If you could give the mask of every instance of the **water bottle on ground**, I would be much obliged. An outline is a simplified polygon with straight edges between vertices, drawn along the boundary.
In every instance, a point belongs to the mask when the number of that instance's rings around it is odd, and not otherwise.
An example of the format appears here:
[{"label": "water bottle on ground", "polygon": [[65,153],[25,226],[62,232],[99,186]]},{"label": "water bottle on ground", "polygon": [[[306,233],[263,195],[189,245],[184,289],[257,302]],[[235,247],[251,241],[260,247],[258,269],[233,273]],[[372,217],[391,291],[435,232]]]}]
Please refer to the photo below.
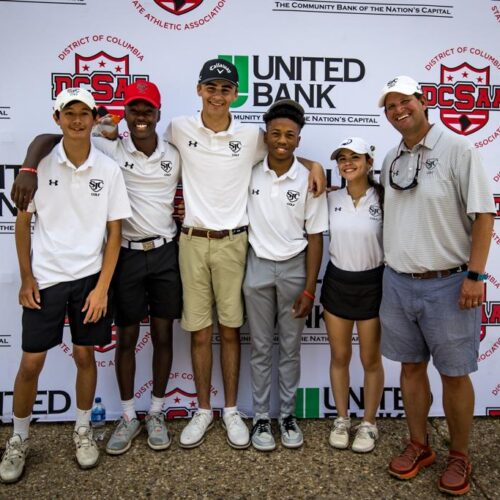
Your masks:
[{"label": "water bottle on ground", "polygon": [[95,397],[95,403],[92,409],[91,414],[91,422],[93,429],[105,426],[106,416],[106,411],[104,406],[101,401],[101,397]]}]

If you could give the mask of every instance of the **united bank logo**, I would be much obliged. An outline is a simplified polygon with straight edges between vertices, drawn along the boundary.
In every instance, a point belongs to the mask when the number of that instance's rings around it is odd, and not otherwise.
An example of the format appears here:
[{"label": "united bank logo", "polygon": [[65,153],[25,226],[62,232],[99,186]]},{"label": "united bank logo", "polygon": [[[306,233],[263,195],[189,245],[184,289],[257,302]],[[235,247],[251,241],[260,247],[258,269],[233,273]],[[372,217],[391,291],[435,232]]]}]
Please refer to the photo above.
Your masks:
[{"label": "united bank logo", "polygon": [[500,107],[500,86],[490,85],[490,76],[491,70],[490,66],[479,68],[473,66],[466,61],[457,66],[451,67],[441,64],[440,69],[440,84],[426,83],[421,83],[422,89],[430,108],[440,108],[440,118],[444,125],[459,135],[468,135],[478,132],[488,123],[491,111],[498,111]]},{"label": "united bank logo", "polygon": [[217,57],[235,64],[239,74],[238,98],[230,105],[235,111],[234,116],[242,123],[262,123],[262,115],[273,102],[283,99],[292,99],[302,104],[306,112],[306,122],[314,125],[379,126],[379,115],[354,112],[345,109],[346,103],[337,98],[339,86],[353,85],[353,91],[357,90],[356,85],[364,80],[366,72],[366,65],[361,59],[350,57],[289,56],[257,55],[232,55],[225,53]]},{"label": "united bank logo", "polygon": [[92,93],[98,105],[105,106],[109,112],[123,117],[124,97],[124,90],[126,86],[137,81],[148,81],[150,76],[142,74],[132,74],[129,54],[116,56],[102,50],[94,54],[88,56],[77,53],[74,56],[74,65],[71,72],[56,72],[51,74],[52,100],[64,89],[72,87],[83,87]]}]

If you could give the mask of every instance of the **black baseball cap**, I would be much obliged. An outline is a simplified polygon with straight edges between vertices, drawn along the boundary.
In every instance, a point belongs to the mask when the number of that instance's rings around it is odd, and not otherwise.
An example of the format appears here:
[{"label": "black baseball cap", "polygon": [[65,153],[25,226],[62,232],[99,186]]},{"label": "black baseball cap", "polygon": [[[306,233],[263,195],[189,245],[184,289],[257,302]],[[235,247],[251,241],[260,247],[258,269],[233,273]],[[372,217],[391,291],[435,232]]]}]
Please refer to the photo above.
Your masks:
[{"label": "black baseball cap", "polygon": [[204,63],[200,73],[198,83],[203,84],[215,80],[224,80],[229,82],[233,85],[237,87],[239,82],[238,72],[235,66],[231,63],[222,59],[213,59]]}]

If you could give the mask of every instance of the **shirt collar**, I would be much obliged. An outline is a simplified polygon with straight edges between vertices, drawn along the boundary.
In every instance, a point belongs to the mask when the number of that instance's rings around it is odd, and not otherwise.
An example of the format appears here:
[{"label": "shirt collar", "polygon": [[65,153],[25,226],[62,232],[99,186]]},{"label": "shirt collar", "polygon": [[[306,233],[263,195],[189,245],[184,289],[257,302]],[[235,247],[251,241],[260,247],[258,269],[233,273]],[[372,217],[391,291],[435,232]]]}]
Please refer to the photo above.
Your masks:
[{"label": "shirt collar", "polygon": [[[137,153],[145,156],[143,152],[138,151],[131,138],[130,135],[122,139],[123,143],[125,149],[128,153],[133,154]],[[165,151],[164,142],[157,134],[157,145],[155,150],[152,155],[148,158],[154,161],[157,157],[161,157]]]},{"label": "shirt collar", "polygon": [[92,167],[95,163],[96,150],[92,143],[90,143],[90,149],[89,154],[87,158],[83,164],[77,167],[68,159],[65,151],[63,145],[63,139],[58,143],[57,148],[57,156],[59,163],[63,164],[68,167],[80,171],[82,171]]},{"label": "shirt collar", "polygon": [[403,140],[402,140],[400,149],[403,151],[410,152],[416,147],[424,147],[427,149],[432,150],[435,146],[444,131],[438,126],[432,123],[430,128],[426,134],[419,143],[414,146],[414,148],[409,148],[405,145]]},{"label": "shirt collar", "polygon": [[[283,174],[278,178],[281,179],[289,178],[295,180],[298,174],[298,170],[300,167],[299,162],[295,156],[294,160],[288,171]],[[269,166],[268,159],[268,155],[266,155],[263,161],[263,168],[264,172],[271,172],[276,174]]]},{"label": "shirt collar", "polygon": [[215,132],[205,126],[202,119],[202,114],[201,112],[197,115],[196,120],[196,122],[199,128],[207,131],[212,134],[229,135],[234,135],[235,127],[235,122],[234,118],[230,112],[230,123],[227,129],[223,131],[219,132]]}]

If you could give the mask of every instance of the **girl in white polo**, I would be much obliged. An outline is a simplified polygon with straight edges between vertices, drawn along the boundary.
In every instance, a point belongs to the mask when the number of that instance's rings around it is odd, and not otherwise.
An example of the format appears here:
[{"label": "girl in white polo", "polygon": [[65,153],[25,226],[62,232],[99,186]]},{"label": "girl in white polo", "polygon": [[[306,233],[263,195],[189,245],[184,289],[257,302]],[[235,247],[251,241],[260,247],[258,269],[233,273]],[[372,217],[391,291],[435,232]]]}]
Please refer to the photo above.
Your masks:
[{"label": "girl in white polo", "polygon": [[374,147],[369,145],[361,138],[354,137],[343,140],[330,158],[336,159],[340,175],[348,182],[346,187],[330,193],[328,199],[330,232],[329,261],[322,285],[321,299],[331,350],[330,374],[333,393],[338,414],[331,432],[329,441],[332,447],[343,449],[349,447],[349,434],[351,423],[348,414],[349,380],[349,368],[352,352],[352,331],[356,322],[360,346],[360,356],[364,371],[365,416],[357,430],[352,446],[354,452],[368,452],[373,450],[378,434],[375,417],[382,393],[384,376],[380,350],[380,325],[378,315],[382,292],[383,260],[382,235],[383,201],[383,188],[373,180],[372,168]]}]

